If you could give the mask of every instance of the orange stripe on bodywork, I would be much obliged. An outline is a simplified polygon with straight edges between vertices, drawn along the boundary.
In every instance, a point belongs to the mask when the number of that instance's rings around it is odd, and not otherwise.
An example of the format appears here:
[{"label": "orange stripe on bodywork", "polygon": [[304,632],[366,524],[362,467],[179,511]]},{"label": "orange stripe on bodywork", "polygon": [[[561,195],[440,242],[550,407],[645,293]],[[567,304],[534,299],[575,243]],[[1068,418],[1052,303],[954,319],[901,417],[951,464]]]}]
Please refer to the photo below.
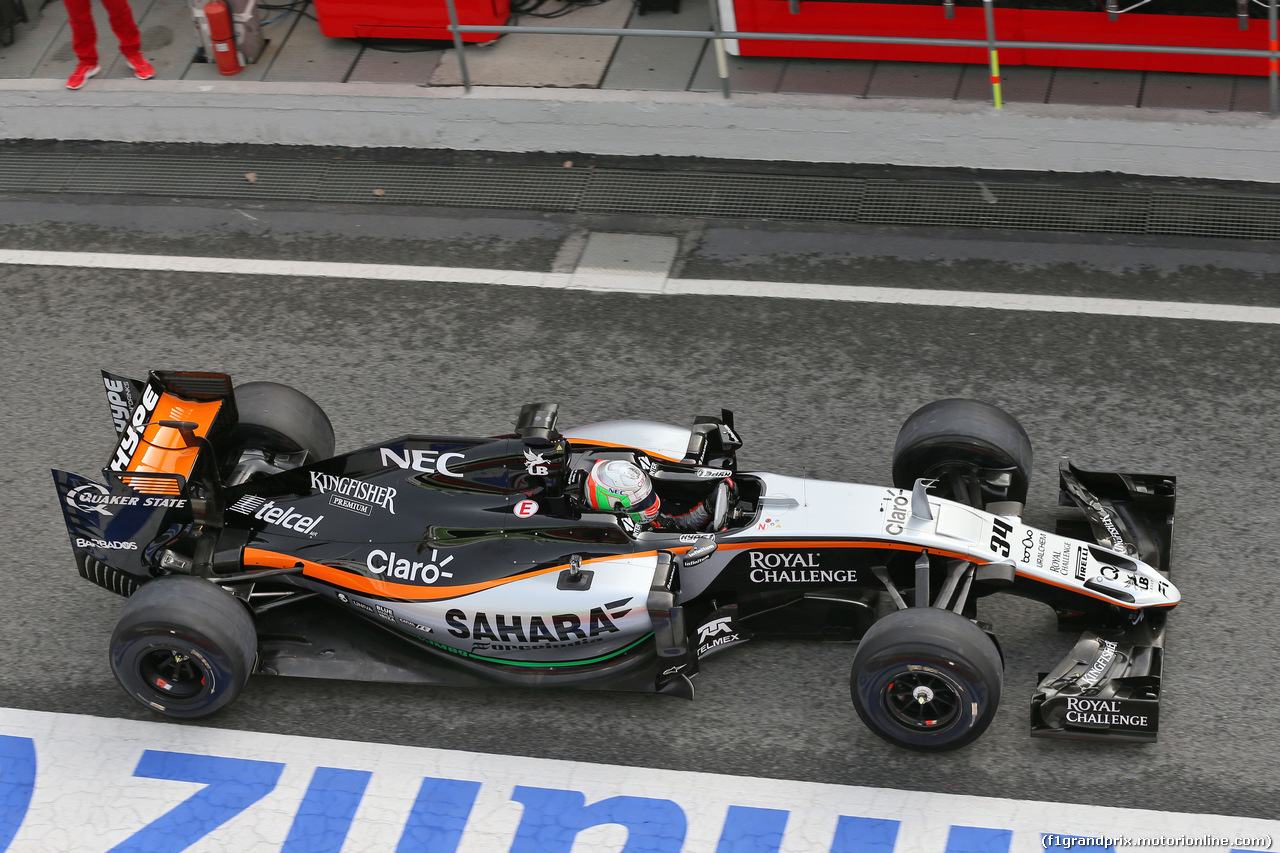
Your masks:
[{"label": "orange stripe on bodywork", "polygon": [[[426,587],[377,580],[304,559],[263,549],[244,548],[243,565],[267,568],[302,568],[304,575],[356,592],[388,598],[406,600],[441,600],[494,588],[505,584],[564,570],[568,563],[474,584]],[[720,544],[716,551],[810,548],[849,548],[918,551],[923,549],[913,545],[875,541],[794,540],[763,543],[732,542]],[[1130,610],[1148,609],[1134,604],[1127,604],[1098,593],[1017,571],[1018,576],[1030,581],[1046,584]],[[588,559],[582,565],[657,555],[657,550]],[[930,549],[931,554],[965,560],[980,565],[989,563],[961,553]],[[685,545],[663,549],[678,554],[685,553],[692,546]],[[1173,607],[1174,602],[1149,607]]]},{"label": "orange stripe on bodywork", "polygon": [[[564,570],[568,564],[535,570],[507,577],[472,584],[427,587],[377,580],[340,569],[285,554],[261,549],[244,548],[243,564],[267,568],[303,568],[303,575],[356,592],[387,598],[405,600],[441,600],[478,592],[514,582]],[[622,559],[639,558],[656,555],[656,551],[643,552],[582,560],[583,565]]]},{"label": "orange stripe on bodywork", "polygon": [[[914,551],[924,550],[921,546],[904,544],[873,541],[801,541],[797,540],[763,543],[724,543],[717,550],[726,550],[794,548],[879,548]],[[1021,572],[1015,572],[1018,576],[1030,581],[1049,585],[1124,608],[1133,610],[1148,609],[1135,604],[1128,604],[1099,593]],[[980,565],[989,564],[990,560],[980,560],[964,554],[932,549],[928,549],[931,554],[965,560]],[[1173,607],[1173,603],[1147,606],[1150,607]]]},{"label": "orange stripe on bodywork", "polygon": [[174,473],[188,478],[199,454],[199,447],[188,447],[177,428],[157,426],[156,420],[172,420],[194,422],[197,426],[193,431],[197,436],[206,437],[222,405],[222,401],[191,402],[166,392],[162,394],[152,414],[152,421],[144,428],[139,445],[131,458],[126,470],[144,473]]},{"label": "orange stripe on bodywork", "polygon": [[[764,543],[736,542],[721,543],[716,551],[749,549],[758,550],[806,548],[841,548],[882,549],[912,551],[924,550],[923,546],[874,540],[868,541],[828,540],[772,540]],[[976,559],[963,553],[932,549],[928,549],[931,554],[965,560],[980,565],[986,564],[991,561]]]},{"label": "orange stripe on bodywork", "polygon": [[634,446],[592,439],[585,439],[571,438],[569,440],[571,445],[580,445],[606,447],[628,450],[638,450],[650,456],[672,462],[681,462],[682,459],[661,454],[640,448]]}]

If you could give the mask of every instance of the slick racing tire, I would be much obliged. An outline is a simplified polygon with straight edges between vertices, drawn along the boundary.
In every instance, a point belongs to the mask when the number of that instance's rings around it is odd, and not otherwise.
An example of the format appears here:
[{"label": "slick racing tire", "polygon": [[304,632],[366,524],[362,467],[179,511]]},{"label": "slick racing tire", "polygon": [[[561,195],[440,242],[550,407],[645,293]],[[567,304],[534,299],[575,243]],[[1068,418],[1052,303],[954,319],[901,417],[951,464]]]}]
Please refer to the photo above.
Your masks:
[{"label": "slick racing tire", "polygon": [[976,400],[955,398],[936,401],[924,406],[907,418],[898,435],[893,455],[892,472],[894,486],[910,490],[919,478],[938,480],[931,490],[932,494],[980,508],[991,502],[1011,501],[1025,504],[1033,459],[1031,443],[1024,429],[1012,416],[995,406]]},{"label": "slick racing tire", "polygon": [[1003,670],[999,651],[990,637],[973,622],[951,611],[926,607],[895,611],[874,624],[859,643],[852,668],[851,695],[857,714],[874,733],[888,742],[916,751],[937,752],[958,749],[979,737],[988,727],[998,707],[1002,688]]},{"label": "slick racing tire", "polygon": [[174,718],[196,718],[210,715],[226,707],[237,697],[256,664],[257,638],[252,616],[240,601],[208,580],[179,575],[162,577],[146,583],[130,597],[112,635],[110,651],[112,669],[125,691],[146,707]]},{"label": "slick racing tire", "polygon": [[266,450],[275,453],[295,453],[305,449],[310,461],[331,457],[334,453],[335,439],[332,425],[324,410],[307,395],[289,386],[277,383],[261,381],[242,384],[233,389],[238,413],[238,422],[226,441],[227,461],[233,464],[244,449]]}]

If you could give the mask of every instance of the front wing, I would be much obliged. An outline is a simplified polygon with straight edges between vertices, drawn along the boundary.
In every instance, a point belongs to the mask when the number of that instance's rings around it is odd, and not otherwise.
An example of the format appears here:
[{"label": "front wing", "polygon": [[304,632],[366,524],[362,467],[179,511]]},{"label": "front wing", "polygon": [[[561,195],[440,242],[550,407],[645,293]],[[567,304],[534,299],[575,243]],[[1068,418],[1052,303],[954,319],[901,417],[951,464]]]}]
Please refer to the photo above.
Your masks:
[{"label": "front wing", "polygon": [[[1031,703],[1031,736],[1131,742],[1157,741],[1167,610],[1146,609],[1124,624],[1085,630],[1071,652],[1050,673],[1042,673]],[[1169,577],[1176,483],[1173,476],[1080,471],[1064,460],[1060,468],[1060,505],[1075,508],[1058,526],[1058,532],[1096,541],[1100,545],[1138,557]],[[1081,628],[1079,614],[1059,611],[1059,628],[1066,631]]]}]

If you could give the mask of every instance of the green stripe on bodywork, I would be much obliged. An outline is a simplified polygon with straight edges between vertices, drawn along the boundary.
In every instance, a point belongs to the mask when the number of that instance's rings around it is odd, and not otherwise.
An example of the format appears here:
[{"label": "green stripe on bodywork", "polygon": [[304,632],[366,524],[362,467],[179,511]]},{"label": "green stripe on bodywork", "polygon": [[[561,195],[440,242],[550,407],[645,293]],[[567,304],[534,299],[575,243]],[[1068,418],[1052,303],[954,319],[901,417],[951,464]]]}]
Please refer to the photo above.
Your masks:
[{"label": "green stripe on bodywork", "polygon": [[650,632],[634,642],[614,652],[590,659],[566,662],[540,662],[514,661],[487,657],[461,650],[428,640],[426,642],[445,650],[462,656],[486,662],[529,668],[554,668],[587,665],[602,662],[611,658],[619,656],[631,650],[652,637]]}]

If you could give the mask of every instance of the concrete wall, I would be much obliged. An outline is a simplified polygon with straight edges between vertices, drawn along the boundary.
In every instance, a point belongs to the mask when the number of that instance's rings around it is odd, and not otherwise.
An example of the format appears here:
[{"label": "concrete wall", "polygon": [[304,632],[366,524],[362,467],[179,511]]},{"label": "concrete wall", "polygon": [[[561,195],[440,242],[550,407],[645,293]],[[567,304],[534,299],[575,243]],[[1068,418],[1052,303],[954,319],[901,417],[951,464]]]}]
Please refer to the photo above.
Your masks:
[{"label": "concrete wall", "polygon": [[396,85],[104,80],[87,89],[69,92],[58,80],[0,80],[0,139],[44,139],[321,145],[637,155],[705,156],[718,158],[1121,173],[1280,182],[1280,123],[1260,114],[1049,105],[1013,104],[998,112],[984,103],[867,99],[830,96],[737,95],[727,100],[716,94],[485,87],[466,94],[460,89]]}]

